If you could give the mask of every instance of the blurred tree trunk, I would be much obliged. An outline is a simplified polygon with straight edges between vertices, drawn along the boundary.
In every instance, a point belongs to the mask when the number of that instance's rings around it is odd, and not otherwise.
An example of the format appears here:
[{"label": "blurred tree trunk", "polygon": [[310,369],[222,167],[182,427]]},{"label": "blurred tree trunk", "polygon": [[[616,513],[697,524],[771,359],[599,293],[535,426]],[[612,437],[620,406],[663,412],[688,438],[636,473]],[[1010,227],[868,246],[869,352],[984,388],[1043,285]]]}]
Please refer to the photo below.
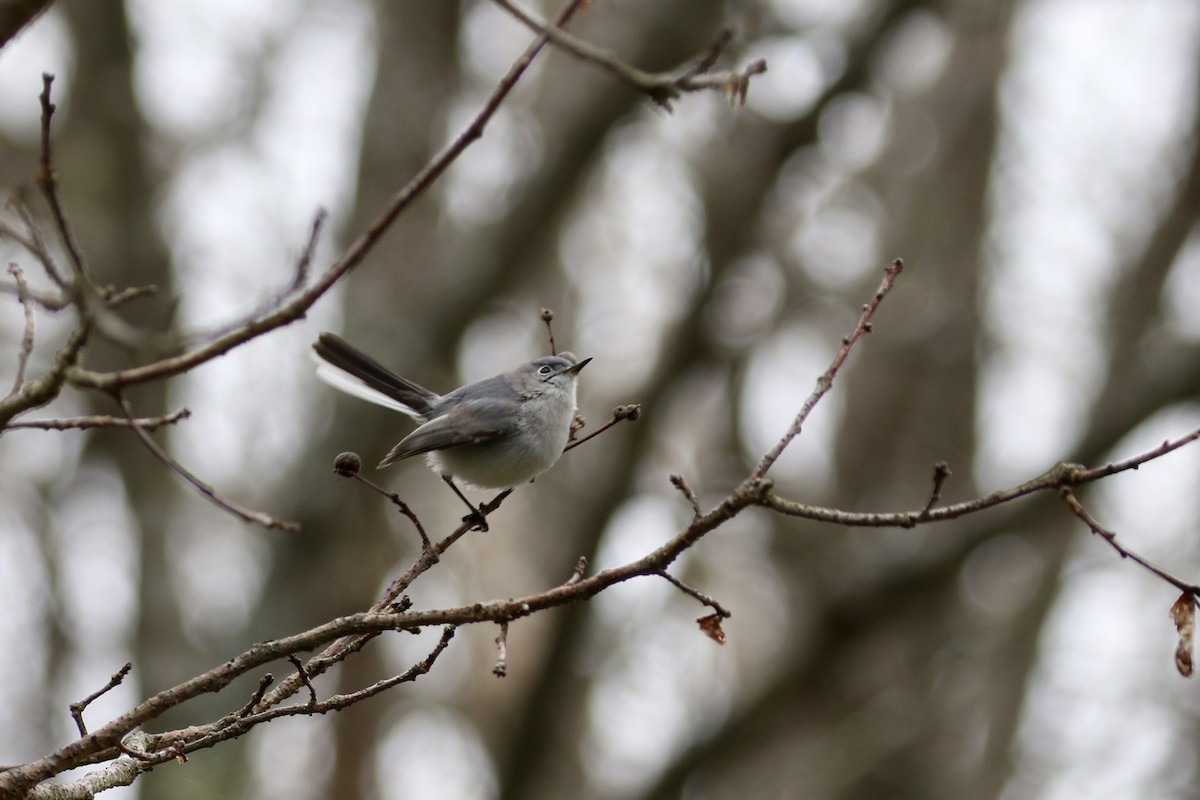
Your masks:
[{"label": "blurred tree trunk", "polygon": [[[134,323],[156,331],[168,324],[173,281],[167,252],[157,224],[157,199],[161,194],[161,175],[152,167],[145,147],[151,137],[134,96],[134,50],[123,3],[63,3],[75,51],[75,68],[69,83],[71,96],[55,96],[60,112],[55,118],[54,145],[63,203],[90,266],[99,283],[120,286],[158,286],[156,297],[129,304],[121,310]],[[195,665],[214,661],[215,654],[203,653],[185,638],[169,564],[168,531],[182,495],[177,477],[161,465],[131,432],[115,431],[89,436],[82,462],[117,470],[136,527],[126,533],[137,541],[137,618],[131,650],[135,667],[129,679],[141,695],[175,683]],[[128,393],[136,413],[149,415],[165,412],[169,382],[148,383]],[[88,366],[94,369],[120,368],[134,363],[132,355],[94,336]],[[121,410],[109,399],[93,394],[94,413],[121,415]],[[183,723],[183,716],[168,714],[160,724]],[[169,777],[155,774],[154,782],[161,786]],[[103,665],[103,671],[115,671],[120,664]]]},{"label": "blurred tree trunk", "polygon": [[[170,298],[172,282],[168,258],[157,227],[154,200],[161,188],[143,150],[148,134],[133,94],[133,54],[124,10],[119,3],[67,4],[63,4],[72,30],[77,66],[71,82],[71,96],[56,99],[68,112],[55,135],[56,156],[65,206],[93,271],[101,282],[122,286],[158,286],[157,299]],[[170,585],[165,538],[177,493],[176,479],[155,460],[135,436],[119,435],[89,438],[94,457],[118,470],[137,524],[139,571],[139,618],[133,650],[138,667],[133,676],[143,690],[156,688],[179,676],[179,669],[196,655],[182,636],[176,596]],[[146,385],[131,394],[135,409],[142,413],[160,413],[166,403],[168,384],[161,382]],[[93,368],[113,368],[130,364],[129,354],[101,340],[95,343]],[[158,302],[132,304],[127,310],[136,323],[160,328],[165,319]],[[95,413],[121,414],[112,402],[94,395]]]}]

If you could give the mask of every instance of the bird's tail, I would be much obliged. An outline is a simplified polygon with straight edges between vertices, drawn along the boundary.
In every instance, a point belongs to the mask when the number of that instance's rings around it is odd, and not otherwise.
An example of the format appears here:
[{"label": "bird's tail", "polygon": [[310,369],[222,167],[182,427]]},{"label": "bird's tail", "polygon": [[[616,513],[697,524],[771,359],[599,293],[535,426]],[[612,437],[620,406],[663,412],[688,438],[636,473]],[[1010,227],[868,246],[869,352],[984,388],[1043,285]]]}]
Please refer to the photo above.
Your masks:
[{"label": "bird's tail", "polygon": [[321,334],[312,347],[319,359],[317,373],[318,377],[335,388],[362,399],[397,410],[419,419],[425,419],[428,412],[440,400],[440,396],[387,369],[374,359],[334,334],[326,332]]}]

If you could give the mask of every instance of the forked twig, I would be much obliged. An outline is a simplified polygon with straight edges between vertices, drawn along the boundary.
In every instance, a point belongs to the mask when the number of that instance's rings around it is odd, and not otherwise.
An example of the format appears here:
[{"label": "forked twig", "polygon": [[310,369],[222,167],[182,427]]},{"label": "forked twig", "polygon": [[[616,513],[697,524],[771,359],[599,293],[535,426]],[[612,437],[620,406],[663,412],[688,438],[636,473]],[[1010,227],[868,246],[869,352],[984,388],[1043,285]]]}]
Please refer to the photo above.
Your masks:
[{"label": "forked twig", "polygon": [[69,704],[69,709],[71,716],[75,722],[81,736],[87,736],[87,728],[83,719],[83,713],[90,704],[119,685],[132,669],[132,662],[127,662],[124,666],[111,676],[109,680],[103,687],[80,700]]}]

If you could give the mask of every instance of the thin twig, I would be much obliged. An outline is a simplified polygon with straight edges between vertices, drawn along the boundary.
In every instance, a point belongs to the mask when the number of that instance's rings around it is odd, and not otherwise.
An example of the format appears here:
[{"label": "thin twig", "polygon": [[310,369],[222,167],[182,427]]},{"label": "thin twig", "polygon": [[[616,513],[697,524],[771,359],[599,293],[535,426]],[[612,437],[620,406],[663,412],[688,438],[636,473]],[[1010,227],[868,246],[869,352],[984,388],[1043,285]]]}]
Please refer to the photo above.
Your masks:
[{"label": "thin twig", "polygon": [[589,561],[585,556],[580,556],[572,573],[572,574],[564,584],[568,586],[580,582],[586,573]]},{"label": "thin twig", "polygon": [[154,760],[154,756],[148,753],[136,750],[122,742],[119,742],[115,745],[119,752],[137,761],[144,763],[149,763]]},{"label": "thin twig", "polygon": [[13,387],[9,395],[16,394],[21,388],[25,380],[26,370],[34,345],[35,325],[34,302],[29,291],[24,274],[19,265],[14,262],[9,264],[7,270],[13,277],[16,284],[18,302],[23,306],[25,322],[18,357],[17,370]]},{"label": "thin twig", "polygon": [[857,341],[871,330],[871,318],[883,300],[893,287],[896,279],[903,269],[903,261],[897,257],[886,270],[882,282],[870,301],[864,305],[859,319],[853,332],[844,339],[830,366],[818,380],[816,388],[805,401],[801,409],[784,435],[763,458],[750,475],[751,480],[761,479],[798,434],[814,407],[831,388],[836,375]]},{"label": "thin twig", "polygon": [[557,355],[558,351],[556,346],[553,329],[552,322],[554,318],[554,313],[552,309],[543,307],[540,313],[540,317],[546,326],[549,340],[550,355]]},{"label": "thin twig", "polygon": [[87,736],[87,729],[83,717],[83,713],[90,704],[119,685],[132,669],[132,662],[127,662],[124,666],[111,676],[109,680],[103,687],[80,700],[69,704],[70,715],[75,722],[81,736]]},{"label": "thin twig", "polygon": [[248,702],[241,707],[236,713],[236,717],[243,718],[250,714],[254,708],[261,700],[266,691],[275,679],[271,673],[266,673],[260,678],[258,686]]},{"label": "thin twig", "polygon": [[[61,296],[52,294],[29,287],[25,292],[29,300],[48,311],[59,311],[71,304],[70,300]],[[0,293],[11,295],[20,299],[21,289],[14,283],[0,282]]]},{"label": "thin twig", "polygon": [[365,477],[361,473],[361,459],[356,453],[343,453],[336,456],[334,470],[337,474],[354,479],[376,492],[385,497],[397,507],[400,512],[410,520],[416,529],[421,541],[423,551],[432,552],[432,545],[422,524],[413,510],[394,492],[389,492]]},{"label": "thin twig", "polygon": [[756,499],[756,504],[791,516],[852,527],[884,527],[913,528],[920,524],[947,521],[992,508],[1035,493],[1092,483],[1124,471],[1137,470],[1140,466],[1200,439],[1200,427],[1176,439],[1164,441],[1161,445],[1117,462],[1090,469],[1082,465],[1062,462],[1041,475],[1017,485],[994,491],[989,494],[955,504],[916,511],[884,512],[855,512],[800,503],[779,497],[769,487]]},{"label": "thin twig", "polygon": [[709,72],[715,65],[721,54],[733,38],[733,31],[727,27],[718,34],[710,44],[704,56],[691,68],[682,75],[689,77],[695,77]]},{"label": "thin twig", "polygon": [[294,654],[290,654],[288,657],[289,662],[296,668],[297,675],[310,694],[310,698],[309,707],[316,707],[319,701],[315,688],[311,681],[302,661]]},{"label": "thin twig", "polygon": [[602,426],[583,438],[569,442],[563,451],[566,452],[594,438],[622,421],[635,421],[639,419],[641,414],[641,404],[630,404],[614,407],[612,418]]},{"label": "thin twig", "polygon": [[[115,372],[102,373],[76,368],[70,373],[74,385],[112,392],[130,386],[180,374],[221,355],[263,334],[303,318],[311,306],[319,299],[345,274],[360,264],[401,214],[432,185],[473,142],[481,138],[487,125],[549,39],[544,33],[536,39],[513,64],[471,122],[389,201],[386,207],[345,251],[342,256],[315,280],[311,286],[277,310],[261,318],[247,322],[243,327],[191,351],[144,365]],[[585,0],[568,0],[556,20],[556,26],[564,25],[585,4]]]},{"label": "thin twig", "polygon": [[[54,267],[48,253],[41,257],[52,277],[60,281],[71,302],[77,306],[82,316],[96,331],[112,341],[132,350],[174,352],[179,348],[173,338],[159,332],[145,330],[133,325],[110,309],[109,296],[112,292],[98,288],[91,278],[83,252],[68,221],[67,216],[58,196],[58,188],[53,159],[51,125],[56,106],[51,100],[51,89],[55,75],[43,73],[43,90],[39,97],[42,111],[41,124],[41,152],[37,183],[50,210],[60,239],[66,251],[73,276],[71,281],[65,281]],[[39,236],[32,236],[41,251],[45,249]],[[136,289],[133,296],[140,296],[146,289]],[[117,293],[122,302],[129,297],[122,293]],[[31,232],[38,229],[29,221]]]},{"label": "thin twig", "polygon": [[1195,600],[1200,600],[1200,584],[1190,583],[1172,574],[1163,568],[1156,565],[1124,546],[1118,541],[1116,533],[1102,526],[1083,506],[1069,487],[1063,487],[1059,494],[1074,514],[1087,525],[1094,534],[1098,535],[1105,541],[1122,557],[1130,560],[1190,596]]},{"label": "thin twig", "polygon": [[36,379],[25,383],[19,391],[0,400],[0,430],[4,429],[14,416],[25,411],[48,404],[59,395],[67,379],[68,373],[77,363],[80,353],[90,334],[91,328],[86,318],[80,320],[78,327],[71,333],[66,344],[56,352],[54,363],[47,373]]},{"label": "thin twig", "polygon": [[67,252],[69,263],[76,277],[76,288],[80,290],[90,285],[85,260],[66,218],[57,195],[57,181],[53,165],[51,127],[52,118],[56,110],[56,106],[51,100],[51,89],[55,76],[50,73],[42,73],[43,90],[39,97],[42,111],[41,122],[41,155],[37,181],[49,206],[62,243]]},{"label": "thin twig", "polygon": [[213,487],[203,481],[163,450],[140,423],[127,399],[118,391],[114,396],[124,412],[131,427],[148,450],[161,462],[175,472],[217,506],[245,521],[259,525],[266,528],[294,532],[299,530],[299,525],[294,522],[278,519],[270,515],[244,507],[219,495]]},{"label": "thin twig", "polygon": [[629,65],[613,52],[590,44],[538,18],[507,0],[494,0],[498,5],[531,30],[547,36],[558,46],[579,58],[602,67],[623,81],[646,93],[652,101],[669,111],[671,102],[684,93],[713,89],[720,90],[735,102],[744,103],[750,78],[766,71],[766,61],[759,59],[751,62],[739,71],[707,73],[727,40],[720,37],[696,66],[678,75],[667,73],[650,73]]},{"label": "thin twig", "polygon": [[[415,580],[438,562],[441,555],[473,527],[472,523],[464,521],[456,529],[443,539],[427,548],[423,548],[422,552],[406,571],[394,579],[367,613],[395,613],[394,604]],[[319,675],[360,649],[371,639],[378,635],[381,631],[355,633],[351,631],[334,641],[319,654],[309,659],[305,664],[309,676]],[[284,680],[261,701],[259,710],[268,708],[281,702],[299,689],[300,681],[291,677]],[[480,512],[486,515],[497,509],[512,492],[509,488],[481,507]],[[312,647],[298,647],[293,650],[304,650]],[[400,609],[407,610],[408,604],[404,604]]]},{"label": "thin twig", "polygon": [[[128,418],[103,415],[94,415],[90,416],[23,421],[11,423],[7,430],[22,429],[52,430],[59,431],[99,428],[129,428],[134,426]],[[188,407],[184,407],[165,415],[137,419],[136,423],[146,430],[155,430],[161,427],[179,422],[190,417],[192,413]]]},{"label": "thin twig", "polygon": [[27,198],[22,194],[15,206],[15,210],[25,226],[27,236],[18,238],[15,231],[5,230],[3,234],[20,242],[24,248],[36,256],[42,264],[47,274],[55,284],[65,291],[70,291],[71,283],[67,278],[65,274],[58,266],[57,262],[46,243],[45,239],[26,202]]},{"label": "thin twig", "polygon": [[922,514],[928,514],[940,499],[943,486],[945,482],[952,474],[949,467],[948,463],[944,461],[940,461],[934,464],[933,475],[933,484],[930,496],[925,506],[922,510]]},{"label": "thin twig", "polygon": [[730,618],[732,614],[711,597],[702,593],[673,576],[665,569],[657,570],[654,574],[665,579],[681,591],[713,610],[716,614],[723,618]]},{"label": "thin twig", "polygon": [[113,308],[124,304],[133,300],[156,295],[160,288],[156,285],[147,285],[145,286],[130,287],[119,290],[108,291],[104,292],[104,299],[107,306]]},{"label": "thin twig", "polygon": [[678,474],[670,474],[670,481],[675,488],[682,493],[689,503],[693,512],[693,519],[699,518],[703,514],[697,497],[693,491],[682,476]]},{"label": "thin twig", "polygon": [[308,238],[295,263],[290,282],[241,319],[212,331],[192,337],[193,341],[202,341],[211,342],[237,332],[247,324],[278,309],[291,297],[302,288],[306,282],[321,234],[328,217],[327,211],[319,209],[310,226]]}]

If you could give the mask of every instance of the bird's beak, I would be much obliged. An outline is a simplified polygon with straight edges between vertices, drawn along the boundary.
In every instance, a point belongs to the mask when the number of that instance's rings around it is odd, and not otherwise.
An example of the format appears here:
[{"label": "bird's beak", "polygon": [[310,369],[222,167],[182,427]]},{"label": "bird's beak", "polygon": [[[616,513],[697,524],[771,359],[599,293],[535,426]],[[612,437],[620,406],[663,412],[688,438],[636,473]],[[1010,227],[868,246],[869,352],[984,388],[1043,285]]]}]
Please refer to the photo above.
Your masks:
[{"label": "bird's beak", "polygon": [[569,367],[561,369],[556,375],[567,374],[577,374],[593,359],[589,357],[578,362]]}]

